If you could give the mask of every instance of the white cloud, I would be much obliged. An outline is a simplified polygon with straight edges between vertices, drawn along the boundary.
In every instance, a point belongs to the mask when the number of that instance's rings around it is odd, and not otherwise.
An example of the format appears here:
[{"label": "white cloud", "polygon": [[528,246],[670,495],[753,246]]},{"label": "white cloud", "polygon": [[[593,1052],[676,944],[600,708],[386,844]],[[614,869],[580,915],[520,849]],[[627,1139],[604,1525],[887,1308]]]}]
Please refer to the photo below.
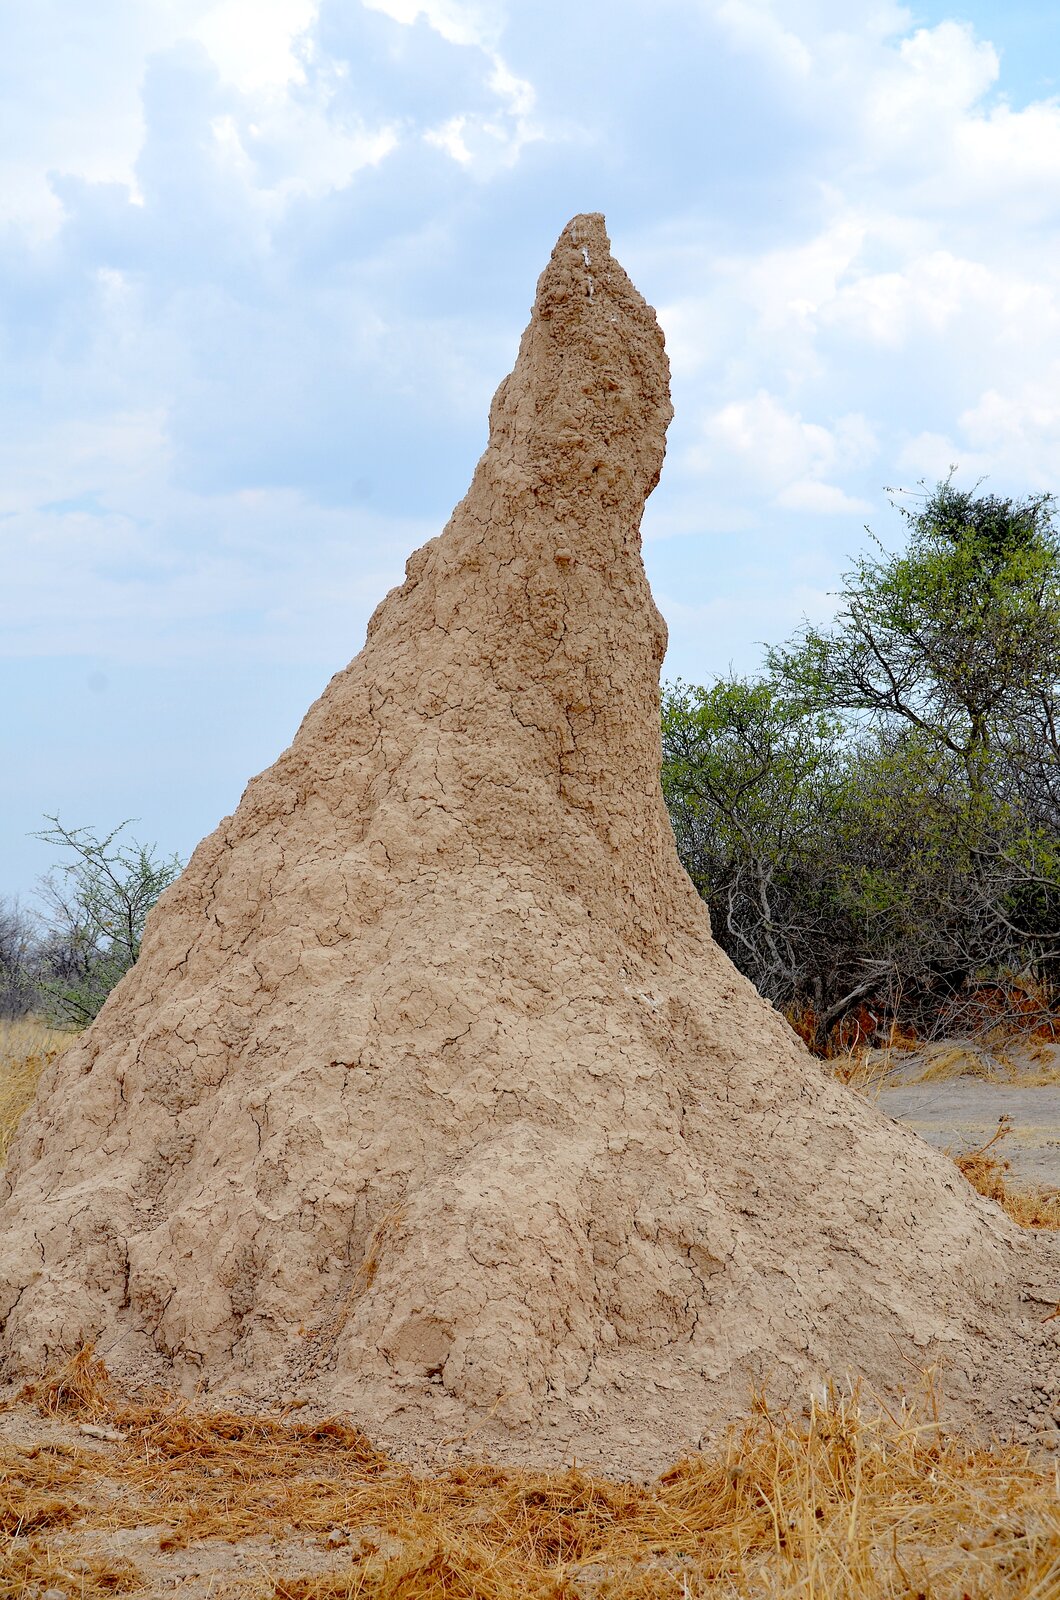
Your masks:
[{"label": "white cloud", "polygon": [[531,119],[537,99],[532,82],[514,72],[497,47],[502,31],[502,16],[494,6],[458,0],[362,0],[367,9],[378,11],[408,27],[422,18],[447,42],[481,51],[488,71],[487,85],[498,101],[497,114],[463,111],[424,131],[424,142],[443,151],[477,178],[489,178],[502,168],[513,166],[525,146],[546,136],[542,127]]},{"label": "white cloud", "polygon": [[[62,39],[58,61],[42,58],[28,76],[41,87],[30,116],[0,99],[0,224],[11,221],[38,242],[55,234],[64,212],[52,185],[52,174],[123,184],[135,201],[140,198],[135,169],[145,135],[140,92],[149,59],[185,40],[200,44],[238,104],[215,118],[214,131],[221,163],[275,213],[294,194],[321,194],[344,187],[359,169],[382,161],[400,142],[400,118],[374,125],[334,113],[343,66],[319,58],[314,33],[321,0],[150,0],[123,14],[118,42],[101,27],[99,59],[75,75],[62,72]],[[500,19],[489,8],[433,0],[424,6],[397,0],[364,0],[365,5],[410,25],[420,15],[447,41],[482,53],[483,78],[498,102],[496,114],[458,113],[426,137],[483,178],[513,164],[526,144],[544,136],[532,117],[536,95],[531,83],[511,68],[496,48]],[[257,169],[259,152],[266,148],[280,180],[263,180]],[[42,40],[26,25],[34,50]]]},{"label": "white cloud", "polygon": [[715,18],[731,41],[739,48],[798,77],[810,75],[813,63],[812,52],[799,36],[779,21],[769,0],[716,0],[711,8]]},{"label": "white cloud", "polygon": [[[1010,275],[1001,276],[979,261],[962,259],[943,249],[909,257],[903,269],[881,273],[852,270],[845,282],[837,286],[830,305],[820,307],[824,321],[883,346],[902,347],[915,337],[946,335],[955,321],[974,310],[989,308],[991,316],[1004,316],[1007,302],[1023,300],[1033,289],[1019,286]],[[874,233],[878,240],[882,232],[877,224]]]},{"label": "white cloud", "polygon": [[425,132],[424,137],[426,142],[442,150],[460,165],[469,165],[472,160],[472,153],[465,140],[464,132],[468,125],[468,116],[458,115],[450,119],[435,129],[430,129]]},{"label": "white cloud", "polygon": [[518,117],[528,117],[534,109],[536,98],[534,88],[528,80],[517,76],[497,53],[493,52],[490,57],[492,66],[489,82],[490,89],[506,102],[512,115]]},{"label": "white cloud", "polygon": [[997,51],[990,42],[978,40],[971,23],[945,21],[932,28],[919,28],[883,58],[863,100],[865,119],[882,142],[913,140],[928,126],[936,128],[975,106],[998,78],[1000,65]]},{"label": "white cloud", "polygon": [[701,458],[704,465],[714,465],[724,461],[740,463],[743,469],[769,483],[782,483],[811,469],[827,470],[835,456],[834,440],[828,429],[818,424],[804,422],[800,416],[785,409],[776,397],[761,389],[751,400],[728,402],[708,416],[704,423],[705,451]]},{"label": "white cloud", "polygon": [[17,8],[4,18],[4,51],[0,74],[0,224],[11,224],[35,244],[53,235],[62,222],[62,206],[50,186],[50,172],[73,172],[93,182],[134,182],[133,166],[145,132],[139,90],[146,53],[170,36],[152,7],[143,7],[116,27],[104,4],[99,29],[50,28],[42,7],[40,25],[34,26],[34,8]]},{"label": "white cloud", "polygon": [[819,233],[792,246],[766,251],[750,262],[741,262],[732,269],[735,289],[754,306],[762,329],[768,332],[811,323],[824,305],[834,298],[842,281],[858,258],[865,242],[869,224],[863,217],[846,214]]},{"label": "white cloud", "polygon": [[488,179],[503,168],[514,166],[525,145],[543,137],[542,133],[520,119],[514,125],[502,118],[470,114],[461,114],[424,133],[425,142],[442,150],[459,165],[465,167],[478,179]]},{"label": "white cloud", "polygon": [[245,92],[284,88],[289,82],[304,82],[304,68],[295,45],[309,29],[319,12],[319,0],[225,0],[210,6],[189,30],[189,36],[201,41],[226,80]]},{"label": "white cloud", "polygon": [[790,411],[768,392],[762,389],[750,400],[729,402],[708,415],[703,425],[703,442],[692,451],[694,466],[724,481],[735,473],[745,481],[746,492],[754,496],[772,491],[781,505],[789,509],[835,512],[863,508],[861,503],[827,481],[832,475],[864,466],[873,459],[878,446],[866,418],[854,413],[839,418],[831,427],[804,420],[798,412]]},{"label": "white cloud", "polygon": [[33,85],[31,96],[0,95],[0,222],[12,222],[38,243],[55,234],[64,214],[50,182],[52,173],[123,185],[138,199],[135,165],[146,134],[140,95],[149,58],[185,40],[201,44],[225,80],[241,92],[257,96],[262,113],[282,107],[289,87],[305,79],[296,44],[316,18],[320,0],[171,0],[164,4],[143,0],[131,5],[112,0],[89,30],[33,26],[31,9],[16,25],[25,37],[5,37],[8,59],[19,59],[23,79]]},{"label": "white cloud", "polygon": [[1060,410],[1054,372],[1049,385],[1033,384],[1022,396],[1012,397],[992,389],[985,391],[975,406],[964,411],[959,418],[959,425],[974,448],[992,450],[1011,442],[1021,443],[1036,438],[1060,436]]},{"label": "white cloud", "polygon": [[957,455],[966,473],[973,463],[978,471],[1030,490],[1056,489],[1060,481],[1060,352],[1053,350],[1051,364],[1017,391],[1005,393],[995,389],[984,390],[976,403],[961,413],[957,420],[957,436],[963,447]]},{"label": "white cloud", "polygon": [[[329,118],[326,98],[321,96],[314,100],[279,100],[260,109],[252,121],[244,121],[242,128],[232,115],[215,119],[214,133],[229,171],[238,176],[269,214],[280,214],[292,195],[320,196],[346,187],[358,170],[380,164],[399,144],[399,128],[394,124],[371,128],[355,121],[351,126]],[[262,179],[257,159],[264,149],[281,162],[281,172],[271,183]]]},{"label": "white cloud", "polygon": [[366,9],[381,12],[403,25],[412,25],[422,16],[434,30],[451,43],[489,49],[496,43],[501,21],[495,7],[466,0],[363,0]]},{"label": "white cloud", "polygon": [[871,502],[847,494],[837,486],[813,479],[802,479],[788,485],[776,496],[776,504],[787,510],[827,515],[844,514],[867,514],[873,509]]},{"label": "white cloud", "polygon": [[[336,114],[336,103],[344,75],[330,63],[319,64],[309,85],[305,63],[316,56],[312,33],[321,0],[224,0],[201,19],[194,33],[224,77],[240,91],[239,111],[217,117],[212,127],[225,165],[269,215],[279,215],[293,195],[322,195],[345,188],[359,169],[377,164],[395,149],[400,137],[397,119],[373,127],[357,117]],[[261,157],[268,154],[269,179],[261,176]]]},{"label": "white cloud", "polygon": [[[755,504],[763,527],[774,513],[865,516],[883,481],[942,476],[956,462],[963,482],[985,474],[1009,492],[1060,486],[1060,227],[1060,100],[1044,99],[1021,105],[997,94],[1006,87],[999,48],[960,18],[920,28],[900,8],[821,0],[742,0],[709,7],[730,40],[760,64],[774,108],[808,141],[787,166],[793,186],[813,175],[786,212],[781,180],[778,222],[747,230],[754,247],[732,250],[742,230],[702,227],[698,244],[682,238],[661,313],[681,394],[698,402],[701,421],[693,438],[686,422],[682,467],[696,474],[712,504],[737,510]],[[665,230],[646,256],[666,275]],[[806,50],[790,50],[782,72],[789,34]]]},{"label": "white cloud", "polygon": [[976,207],[982,207],[981,231],[1000,230],[1006,217],[1043,221],[1055,215],[1055,194],[1060,175],[1060,103],[1041,99],[1018,109],[992,94],[999,84],[1000,58],[994,45],[977,37],[970,23],[946,21],[878,51],[861,85],[847,78],[837,108],[849,117],[849,183],[859,176],[871,192],[888,185],[901,195],[907,213],[929,221],[961,219],[962,227],[973,221]]},{"label": "white cloud", "polygon": [[1007,390],[988,388],[982,392],[974,404],[961,411],[948,432],[923,430],[904,443],[897,461],[903,470],[918,477],[939,478],[956,465],[963,482],[985,477],[1015,493],[1056,489],[1060,480],[1060,352],[1055,343],[1034,378]]}]

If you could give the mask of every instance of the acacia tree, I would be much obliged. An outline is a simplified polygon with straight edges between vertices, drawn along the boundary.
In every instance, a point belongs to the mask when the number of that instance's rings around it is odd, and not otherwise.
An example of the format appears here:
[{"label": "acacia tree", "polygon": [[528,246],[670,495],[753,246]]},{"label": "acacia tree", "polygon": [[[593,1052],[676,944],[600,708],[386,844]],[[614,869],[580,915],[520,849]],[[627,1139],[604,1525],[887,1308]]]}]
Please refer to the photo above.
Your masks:
[{"label": "acacia tree", "polygon": [[0,1018],[17,1018],[33,1010],[38,998],[39,956],[39,932],[33,918],[16,902],[0,900]]},{"label": "acacia tree", "polygon": [[1050,495],[1019,502],[958,489],[949,478],[904,511],[909,537],[902,552],[862,557],[847,575],[836,620],[829,630],[804,627],[789,644],[770,650],[762,677],[699,690],[676,684],[663,703],[663,781],[682,859],[711,908],[716,935],[735,961],[775,1003],[812,1003],[822,1038],[855,1002],[869,996],[886,1011],[900,994],[905,1015],[928,1027],[980,976],[1035,967],[1040,975],[1060,983],[1060,551]]},{"label": "acacia tree", "polygon": [[96,1015],[113,987],[138,959],[146,918],[163,890],[178,877],[182,864],[178,856],[157,859],[154,847],[134,841],[115,843],[129,823],[124,822],[101,838],[90,827],[66,828],[55,815],[45,818],[52,826],[36,835],[42,841],[68,849],[74,857],[43,881],[42,889],[47,908],[48,937],[43,954],[41,987],[47,1006],[59,1020],[84,1026]]},{"label": "acacia tree", "polygon": [[965,859],[957,845],[964,786],[951,761],[940,764],[914,738],[854,737],[838,718],[809,710],[785,695],[783,686],[766,678],[755,681],[729,680],[707,690],[676,684],[666,692],[663,715],[663,784],[682,860],[711,910],[714,934],[738,967],[778,1006],[812,1007],[818,1046],[855,1005],[867,1000],[889,1009],[897,992],[920,993],[907,975],[927,969],[953,929],[964,925]]},{"label": "acacia tree", "polygon": [[838,848],[849,786],[842,728],[834,717],[811,712],[770,680],[729,679],[708,690],[677,683],[668,688],[663,700],[663,786],[682,861],[710,908],[715,936],[736,964],[777,1006],[811,998],[817,1011],[822,1040],[835,1021],[884,977],[890,962],[868,950],[858,931],[857,910],[845,890],[843,864]]},{"label": "acacia tree", "polygon": [[950,476],[925,495],[919,507],[897,506],[908,526],[908,546],[898,554],[860,557],[845,578],[837,620],[827,631],[805,626],[790,644],[767,652],[768,668],[809,707],[852,714],[879,728],[900,720],[961,760],[973,795],[987,790],[991,755],[1002,749],[1011,761],[1025,748],[1037,761],[1046,741],[1054,758],[1060,749],[1057,733],[1060,666],[1060,538],[1054,523],[1054,496],[1042,495],[1020,502],[958,489]]},{"label": "acacia tree", "polygon": [[996,872],[984,850],[987,838],[1000,839],[1002,827],[1018,839],[1016,819],[1002,808],[995,808],[989,836],[984,830],[984,802],[970,791],[963,762],[917,730],[896,726],[869,733],[848,745],[846,801],[828,845],[838,863],[839,895],[863,945],[888,975],[888,992],[877,991],[874,999],[884,1013],[901,1009],[902,1017],[928,1033],[944,1021],[955,999],[975,973],[996,975],[1025,965],[1030,947],[1006,913],[1012,880]]},{"label": "acacia tree", "polygon": [[846,577],[836,622],[827,631],[805,627],[791,644],[768,652],[768,669],[808,706],[840,714],[884,737],[906,728],[906,749],[916,748],[941,767],[958,762],[966,785],[954,842],[964,853],[965,906],[977,923],[962,926],[950,952],[950,982],[958,987],[989,952],[1006,943],[1013,959],[1022,940],[1027,957],[1054,964],[1060,955],[1060,927],[1054,919],[1060,891],[1057,854],[1060,809],[1060,541],[1051,494],[1019,501],[957,489],[950,476],[912,507],[899,507],[908,526],[908,546],[898,554],[862,557]]}]

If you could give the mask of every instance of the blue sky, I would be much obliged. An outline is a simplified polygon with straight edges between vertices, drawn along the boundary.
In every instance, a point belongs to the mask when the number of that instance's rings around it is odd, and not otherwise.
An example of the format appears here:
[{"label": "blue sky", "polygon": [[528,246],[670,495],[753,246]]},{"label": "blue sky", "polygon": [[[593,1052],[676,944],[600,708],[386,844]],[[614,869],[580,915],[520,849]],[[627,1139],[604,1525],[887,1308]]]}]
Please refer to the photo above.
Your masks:
[{"label": "blue sky", "polygon": [[539,272],[563,223],[577,210],[605,210],[616,252],[660,314],[673,360],[676,414],[663,481],[645,517],[645,561],[672,636],[667,672],[698,681],[753,665],[804,616],[826,620],[845,559],[876,533],[899,537],[884,488],[958,471],[1006,493],[1060,487],[1060,8],[1042,3],[900,6],[879,0],[163,0],[0,0],[0,688],[5,739],[0,796],[0,894],[28,896],[53,854],[29,836],[47,812],[101,827],[135,816],[139,836],[186,855],[289,740],[309,702],[361,645],[366,619],[414,547],[442,527],[483,446],[489,396],[510,367]]}]

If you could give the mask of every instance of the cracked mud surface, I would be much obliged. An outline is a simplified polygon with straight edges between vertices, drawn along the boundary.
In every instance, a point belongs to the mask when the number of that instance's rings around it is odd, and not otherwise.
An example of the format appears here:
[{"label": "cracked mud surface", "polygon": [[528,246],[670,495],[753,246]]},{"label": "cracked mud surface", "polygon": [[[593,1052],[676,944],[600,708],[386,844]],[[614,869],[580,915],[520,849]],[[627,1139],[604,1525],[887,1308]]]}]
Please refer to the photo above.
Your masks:
[{"label": "cracked mud surface", "polygon": [[995,1426],[1023,1425],[1057,1376],[1060,1246],[1025,1234],[964,1184],[950,1162],[828,1077],[712,942],[707,913],[679,866],[659,787],[658,680],[666,636],[640,561],[639,517],[660,472],[670,411],[667,361],[655,317],[611,255],[602,217],[571,221],[545,270],[515,368],[492,402],[489,446],[445,532],[409,558],[406,581],[375,612],[363,651],[313,705],[290,748],[256,780],[153,912],[141,957],[88,1032],[46,1074],[0,1178],[0,1346],[9,1375],[28,1373],[91,1338],[112,1371],[260,1406],[292,1398],[347,1412],[386,1447],[414,1455],[467,1439],[510,1460],[620,1459],[627,1470],[654,1470],[743,1403],[751,1376],[790,1393],[826,1375],[857,1371],[891,1394],[927,1361],[944,1360],[950,1404]]}]

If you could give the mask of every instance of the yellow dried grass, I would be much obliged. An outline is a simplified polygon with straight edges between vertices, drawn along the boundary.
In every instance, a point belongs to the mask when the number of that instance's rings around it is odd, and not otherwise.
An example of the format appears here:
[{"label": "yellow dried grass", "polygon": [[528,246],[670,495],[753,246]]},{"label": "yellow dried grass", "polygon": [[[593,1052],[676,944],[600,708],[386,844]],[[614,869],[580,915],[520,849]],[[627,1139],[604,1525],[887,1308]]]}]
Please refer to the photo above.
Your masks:
[{"label": "yellow dried grass", "polygon": [[[861,1393],[832,1388],[810,1400],[804,1413],[773,1409],[762,1395],[725,1438],[648,1483],[615,1481],[574,1467],[554,1472],[508,1470],[477,1462],[423,1474],[387,1459],[347,1422],[306,1423],[205,1413],[160,1394],[132,1403],[118,1395],[90,1350],[28,1395],[47,1416],[103,1418],[126,1438],[101,1452],[60,1445],[0,1450],[0,1500],[26,1531],[0,1547],[0,1600],[31,1590],[15,1587],[51,1527],[53,1561],[68,1563],[106,1529],[161,1526],[163,1551],[203,1541],[276,1534],[274,1578],[246,1573],[222,1592],[272,1600],[666,1600],[724,1596],[731,1600],[1053,1600],[1060,1596],[1060,1485],[1056,1470],[1021,1447],[981,1444],[942,1427],[932,1384],[916,1399],[889,1411]],[[284,1575],[282,1539],[295,1534],[318,1545],[320,1572]],[[132,1568],[113,1573],[111,1592],[135,1592]]]},{"label": "yellow dried grass", "polygon": [[70,1045],[74,1034],[51,1028],[34,1017],[14,1021],[0,1019],[0,1168],[4,1164],[10,1143],[20,1119],[33,1097],[40,1076],[44,1069]]},{"label": "yellow dried grass", "polygon": [[953,1158],[961,1173],[981,1195],[998,1203],[1012,1219],[1026,1227],[1060,1231],[1060,1189],[1041,1186],[1014,1186],[1007,1176],[1011,1169],[1010,1163],[997,1154],[998,1147],[1012,1130],[1011,1117],[1002,1114],[996,1132],[982,1145],[972,1150],[954,1154]]},{"label": "yellow dried grass", "polygon": [[120,1559],[67,1557],[60,1551],[38,1541],[14,1538],[5,1543],[0,1539],[0,1600],[34,1600],[50,1591],[78,1600],[107,1600],[116,1594],[145,1594],[147,1590],[138,1569],[129,1561]]},{"label": "yellow dried grass", "polygon": [[1060,1083],[1060,1071],[1054,1046],[1009,1032],[1002,1037],[990,1035],[981,1042],[941,1041],[923,1047],[923,1071],[909,1081],[915,1083],[947,1082],[963,1077],[974,1077],[989,1082],[999,1082],[1020,1087],[1047,1087]]}]

